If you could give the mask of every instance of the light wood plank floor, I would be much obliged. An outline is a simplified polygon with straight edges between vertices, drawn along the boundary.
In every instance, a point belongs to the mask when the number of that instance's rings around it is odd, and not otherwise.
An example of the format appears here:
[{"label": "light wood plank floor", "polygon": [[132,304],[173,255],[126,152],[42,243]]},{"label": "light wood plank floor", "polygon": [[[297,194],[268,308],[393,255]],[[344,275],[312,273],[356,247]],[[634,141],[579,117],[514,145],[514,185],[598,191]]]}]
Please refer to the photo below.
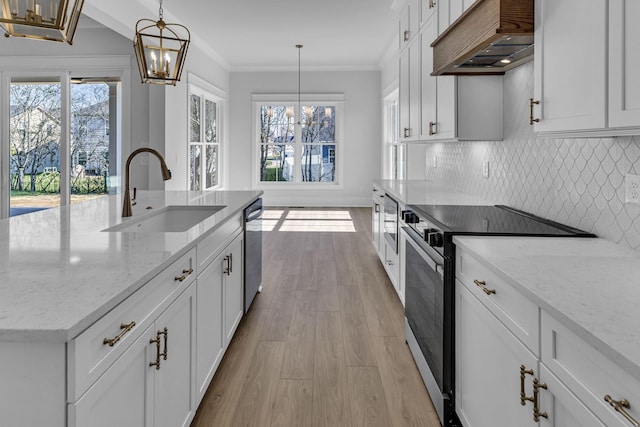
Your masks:
[{"label": "light wood plank floor", "polygon": [[264,228],[263,289],[244,318],[199,408],[192,426],[200,427],[249,426],[284,426],[289,427],[318,426],[371,426],[394,427],[416,426],[439,427],[438,419],[405,341],[403,308],[376,254],[371,241],[371,208],[322,209],[310,208],[272,208],[265,211]]}]

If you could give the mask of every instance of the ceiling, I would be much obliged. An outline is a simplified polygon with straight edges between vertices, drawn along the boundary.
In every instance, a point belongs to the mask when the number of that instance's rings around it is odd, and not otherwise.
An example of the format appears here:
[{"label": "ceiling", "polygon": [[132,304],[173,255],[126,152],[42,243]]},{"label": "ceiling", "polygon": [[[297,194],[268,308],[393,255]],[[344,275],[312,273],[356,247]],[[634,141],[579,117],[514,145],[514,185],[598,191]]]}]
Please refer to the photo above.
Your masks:
[{"label": "ceiling", "polygon": [[[376,69],[394,42],[398,24],[396,14],[392,8],[392,0],[163,0],[165,21],[178,22],[189,28],[194,43],[212,52],[227,64],[222,64],[234,71],[253,70],[285,70],[297,67],[298,53],[295,44],[305,45],[300,53],[303,69]],[[136,8],[132,6],[137,2],[138,9],[155,10],[155,15],[135,17],[156,19],[159,1],[135,0],[127,5],[130,17]],[[103,3],[99,6],[108,15],[108,5],[119,1],[106,3],[90,0],[89,4]]]}]

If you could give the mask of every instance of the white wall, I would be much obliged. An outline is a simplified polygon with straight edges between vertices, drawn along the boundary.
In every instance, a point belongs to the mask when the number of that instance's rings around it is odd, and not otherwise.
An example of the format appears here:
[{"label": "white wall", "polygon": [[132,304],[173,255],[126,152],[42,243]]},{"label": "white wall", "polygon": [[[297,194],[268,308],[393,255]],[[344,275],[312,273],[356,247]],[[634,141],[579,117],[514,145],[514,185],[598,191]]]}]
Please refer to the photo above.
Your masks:
[{"label": "white wall", "polygon": [[[302,72],[303,93],[324,94],[344,93],[344,146],[337,161],[344,163],[341,189],[301,190],[284,189],[280,190],[265,189],[264,202],[269,205],[292,206],[369,206],[372,180],[378,178],[381,151],[380,71],[355,71],[350,72]],[[226,166],[229,171],[228,189],[253,189],[252,174],[257,164],[252,154],[253,144],[257,144],[253,135],[252,94],[292,94],[297,96],[297,71],[291,72],[245,72],[231,73],[230,79],[229,128],[229,161]]]}]

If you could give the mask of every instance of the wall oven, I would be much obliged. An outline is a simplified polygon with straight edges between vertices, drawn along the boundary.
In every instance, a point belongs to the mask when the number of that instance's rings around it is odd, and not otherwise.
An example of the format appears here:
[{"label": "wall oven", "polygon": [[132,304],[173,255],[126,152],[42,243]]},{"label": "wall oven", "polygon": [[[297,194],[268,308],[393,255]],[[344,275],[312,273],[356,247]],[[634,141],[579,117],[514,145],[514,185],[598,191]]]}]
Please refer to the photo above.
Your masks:
[{"label": "wall oven", "polygon": [[387,194],[384,199],[384,209],[383,224],[384,236],[387,241],[396,254],[398,253],[398,202]]}]

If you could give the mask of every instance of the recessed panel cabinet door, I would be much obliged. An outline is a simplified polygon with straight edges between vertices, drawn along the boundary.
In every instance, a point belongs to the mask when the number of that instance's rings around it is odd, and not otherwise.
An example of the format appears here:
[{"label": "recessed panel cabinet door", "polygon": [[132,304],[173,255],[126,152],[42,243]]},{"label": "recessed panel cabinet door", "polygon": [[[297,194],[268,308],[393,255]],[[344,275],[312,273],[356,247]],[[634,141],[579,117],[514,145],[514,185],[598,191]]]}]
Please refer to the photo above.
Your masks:
[{"label": "recessed panel cabinet door", "polygon": [[637,44],[640,39],[640,26],[638,22],[640,15],[640,2],[636,0],[609,0],[609,62],[610,66],[609,75],[610,98],[609,111],[609,127],[640,127],[640,49]]},{"label": "recessed panel cabinet door", "polygon": [[[540,389],[540,411],[546,413],[547,417],[540,417],[540,427],[605,427],[606,425],[597,418],[565,385],[547,369],[545,365],[541,363],[540,368],[540,382],[546,385],[547,389]],[[620,426],[624,425],[621,421]]]},{"label": "recessed panel cabinet door", "polygon": [[151,325],[122,355],[88,391],[74,404],[69,405],[69,426],[76,427],[90,426],[95,427],[130,426],[153,427],[153,394],[154,370],[149,365],[152,349],[149,343],[151,339],[155,338],[155,329]]},{"label": "recessed panel cabinet door", "polygon": [[198,404],[204,395],[222,358],[225,347],[222,324],[223,314],[222,291],[223,279],[223,258],[227,254],[223,253],[208,266],[197,278],[197,287],[196,356],[196,376],[197,398]]},{"label": "recessed panel cabinet door", "polygon": [[[539,101],[539,105],[534,105],[533,114],[540,121],[534,124],[537,132],[559,132],[602,129],[606,128],[607,83],[606,79],[607,65],[607,0],[535,0],[535,32],[534,98]],[[530,100],[522,99],[523,103]]]},{"label": "recessed panel cabinet door", "polygon": [[[456,378],[456,411],[465,427],[527,426],[536,424],[532,421],[533,410],[531,402],[524,406],[520,405],[520,366],[524,365],[528,369],[532,369],[537,376],[537,359],[460,281],[456,281],[456,329],[455,340],[456,348],[455,366]],[[532,376],[526,376],[526,395],[532,395]]]},{"label": "recessed panel cabinet door", "polygon": [[225,278],[223,288],[224,307],[223,311],[224,315],[225,347],[229,343],[244,313],[243,296],[244,298],[243,281],[243,235],[241,234],[227,247],[226,251],[229,257],[227,264],[229,270]]},{"label": "recessed panel cabinet door", "polygon": [[[191,286],[178,297],[156,321],[156,332],[161,340],[161,353],[167,354],[160,357],[160,369],[155,371],[155,396],[154,409],[155,427],[173,427],[188,426],[195,412],[195,390],[193,378],[193,367],[195,362],[192,331],[192,325],[195,321],[195,286]],[[154,348],[153,360],[156,356]],[[166,327],[166,336],[163,332]]]}]

